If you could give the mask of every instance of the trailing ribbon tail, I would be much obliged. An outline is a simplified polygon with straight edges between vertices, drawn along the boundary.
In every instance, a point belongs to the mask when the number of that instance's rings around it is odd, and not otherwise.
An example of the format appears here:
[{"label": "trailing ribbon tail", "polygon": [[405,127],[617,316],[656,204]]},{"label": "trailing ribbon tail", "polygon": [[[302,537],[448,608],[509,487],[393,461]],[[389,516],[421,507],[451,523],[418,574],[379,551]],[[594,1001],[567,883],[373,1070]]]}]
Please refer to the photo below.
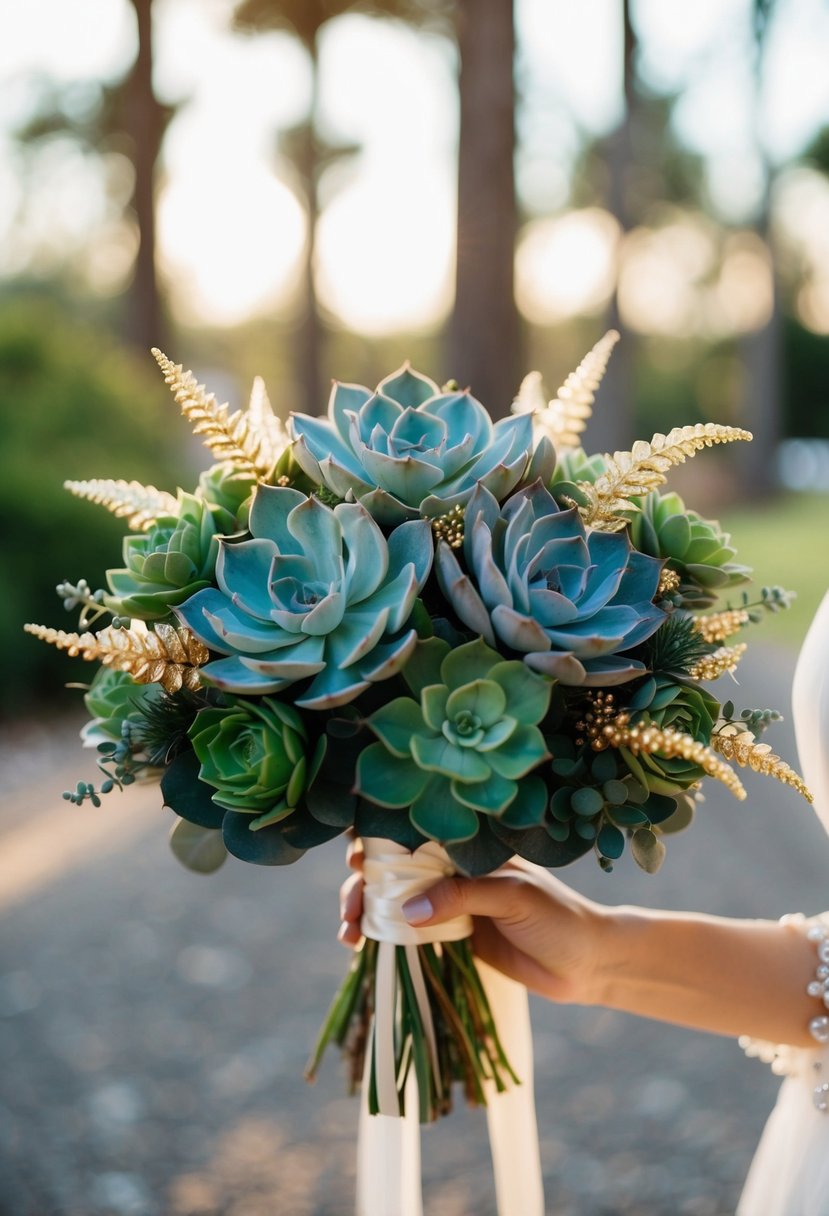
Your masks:
[{"label": "trailing ribbon tail", "polygon": [[[418,945],[440,941],[458,941],[471,935],[471,919],[463,916],[443,925],[421,928],[410,927],[401,913],[402,903],[456,870],[443,848],[431,842],[413,853],[387,840],[365,839],[365,879],[363,932],[379,943],[376,974],[375,1015],[367,1052],[362,1090],[358,1149],[357,1216],[422,1216],[420,1157],[419,1097],[415,1068],[410,1067],[404,1093],[405,1115],[401,1117],[395,1061],[395,1031],[399,1001],[396,946],[405,947],[407,964],[433,1067],[438,1071],[437,1044]],[[496,1186],[498,1216],[545,1216],[532,1079],[532,1042],[526,989],[480,963],[478,967],[503,1046],[521,1082],[499,1093],[494,1082],[486,1082],[487,1114]],[[369,1114],[369,1093],[373,1068],[379,1114]]]}]

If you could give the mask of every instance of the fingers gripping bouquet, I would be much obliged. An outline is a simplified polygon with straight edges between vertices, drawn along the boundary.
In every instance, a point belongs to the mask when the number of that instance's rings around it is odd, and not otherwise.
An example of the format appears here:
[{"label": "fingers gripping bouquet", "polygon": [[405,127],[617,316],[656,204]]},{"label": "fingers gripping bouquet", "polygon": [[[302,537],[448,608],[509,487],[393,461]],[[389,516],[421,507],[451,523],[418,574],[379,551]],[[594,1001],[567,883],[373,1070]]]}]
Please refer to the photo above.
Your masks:
[{"label": "fingers gripping bouquet", "polygon": [[[406,366],[371,389],[335,382],[325,419],[295,414],[286,433],[257,381],[248,410],[229,413],[186,372],[154,352],[181,409],[217,459],[190,494],[117,481],[68,482],[67,488],[128,520],[122,567],[109,570],[106,590],[61,583],[65,606],[82,610],[78,633],[27,625],[29,633],[100,665],[84,698],[92,719],[83,733],[99,754],[100,786],[83,781],[65,797],[78,804],[147,776],[160,778],[162,797],[179,818],[170,838],[176,856],[196,870],[213,871],[228,854],[259,865],[284,865],[349,828],[368,843],[367,937],[327,1018],[310,1071],[331,1039],[345,1047],[355,1085],[365,1073],[371,1112],[400,1113],[409,1074],[415,1072],[422,1121],[448,1111],[456,1079],[474,1103],[513,1080],[462,923],[438,941],[413,938],[399,911],[402,901],[443,873],[486,874],[516,855],[556,868],[591,852],[606,871],[628,846],[641,868],[653,873],[663,860],[665,835],[688,823],[701,782],[710,775],[745,796],[730,760],[773,775],[806,794],[798,777],[757,738],[774,713],[721,705],[706,684],[734,668],[746,646],[729,640],[745,626],[788,602],[779,587],[716,606],[750,578],[721,529],[660,489],[671,466],[712,444],[751,438],[742,429],[706,424],[679,428],[615,455],[585,455],[579,439],[616,336],[611,333],[595,347],[549,403],[536,373],[525,379],[510,417],[495,423],[469,391],[437,384]],[[387,1025],[369,1033],[377,984],[383,989]]]}]

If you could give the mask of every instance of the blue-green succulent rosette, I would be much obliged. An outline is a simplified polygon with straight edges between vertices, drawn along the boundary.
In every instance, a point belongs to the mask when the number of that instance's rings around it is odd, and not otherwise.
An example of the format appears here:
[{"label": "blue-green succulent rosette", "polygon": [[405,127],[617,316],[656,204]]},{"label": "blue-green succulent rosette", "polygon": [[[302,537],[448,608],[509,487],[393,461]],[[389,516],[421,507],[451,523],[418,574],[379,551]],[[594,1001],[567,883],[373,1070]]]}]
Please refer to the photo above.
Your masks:
[{"label": "blue-green succulent rosette", "polygon": [[[495,823],[518,829],[543,822],[547,799],[544,780],[532,771],[551,758],[539,725],[549,708],[552,682],[534,673],[521,660],[506,660],[479,638],[454,649],[436,637],[420,645],[403,673],[411,694],[393,699],[370,715],[367,722],[377,739],[359,754],[355,787],[360,796],[394,813],[404,809],[412,826],[423,836],[447,846],[451,854],[465,859],[465,850],[457,848]],[[511,851],[496,848],[492,864],[500,864]],[[390,832],[399,831],[396,814],[387,816]],[[479,867],[468,858],[461,868]]]},{"label": "blue-green succulent rosette", "polygon": [[528,414],[492,422],[485,408],[467,391],[441,391],[436,383],[406,366],[380,382],[375,391],[357,385],[334,383],[326,420],[295,413],[291,419],[294,458],[311,480],[339,498],[350,497],[360,502],[384,526],[408,520],[439,517],[469,500],[477,485],[485,486],[500,502],[525,478],[552,474],[555,454],[547,440],[534,447],[532,421]]},{"label": "blue-green succulent rosette", "polygon": [[527,666],[570,687],[608,687],[626,683],[647,671],[644,662],[630,654],[665,623],[665,612],[654,603],[663,562],[634,550],[626,534],[586,530],[577,509],[562,510],[540,481],[514,495],[502,507],[483,485],[476,488],[466,508],[462,564],[449,544],[439,541],[436,562],[439,585],[461,622],[494,646],[500,645],[521,654]]},{"label": "blue-green succulent rosette", "polygon": [[342,503],[332,508],[293,489],[261,485],[256,492],[249,519],[250,539],[221,541],[215,572],[216,585],[202,589],[176,608],[176,616],[218,657],[200,670],[205,684],[237,695],[267,695],[304,682],[290,700],[304,710],[325,710],[348,703],[373,684],[399,672],[413,650],[418,635],[409,622],[419,593],[431,569],[433,548],[430,525],[425,519],[399,524],[387,538],[362,503]]}]

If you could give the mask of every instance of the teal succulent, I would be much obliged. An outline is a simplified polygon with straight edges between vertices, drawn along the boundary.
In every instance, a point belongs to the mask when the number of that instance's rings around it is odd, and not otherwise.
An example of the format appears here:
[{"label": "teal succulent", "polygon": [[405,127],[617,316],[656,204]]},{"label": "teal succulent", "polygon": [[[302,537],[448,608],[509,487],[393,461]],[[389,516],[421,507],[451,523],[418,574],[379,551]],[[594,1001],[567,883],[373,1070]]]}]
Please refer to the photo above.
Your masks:
[{"label": "teal succulent", "polygon": [[643,663],[626,653],[649,637],[664,623],[664,612],[653,604],[662,563],[633,550],[626,535],[586,530],[576,509],[562,510],[540,482],[514,495],[502,508],[484,487],[477,488],[466,508],[463,553],[467,574],[450,546],[440,541],[435,561],[439,584],[461,621],[492,645],[502,644],[522,654],[526,665],[567,685],[608,686],[625,682],[646,671]]},{"label": "teal succulent", "polygon": [[[340,498],[351,496],[360,501],[381,524],[393,524],[420,516],[435,518],[468,501],[477,483],[483,484],[499,501],[505,498],[524,477],[533,456],[532,416],[526,415],[504,419],[493,425],[485,409],[468,391],[442,392],[431,379],[405,367],[381,381],[374,393],[362,386],[334,383],[326,420],[298,414],[292,416],[293,456],[309,477]],[[555,460],[550,445],[545,441],[535,460],[539,476],[543,467],[549,477]]]},{"label": "teal succulent", "polygon": [[160,516],[147,532],[125,536],[123,547],[125,567],[106,571],[110,594],[105,596],[106,606],[117,616],[138,618],[147,621],[160,620],[169,616],[172,608],[212,582],[218,551],[218,534],[235,530],[234,517],[221,508],[180,490],[178,494],[178,514]]},{"label": "teal succulent", "polygon": [[164,696],[159,684],[139,685],[127,673],[101,665],[84,697],[84,705],[93,718],[85,725],[81,733],[86,745],[95,745],[108,741],[120,741],[123,735],[123,724],[128,722],[135,726],[143,722],[147,706],[157,704]]},{"label": "teal succulent", "polygon": [[403,673],[420,698],[400,697],[374,712],[367,722],[379,739],[361,752],[357,766],[356,793],[384,808],[409,808],[409,820],[421,834],[446,844],[471,839],[479,830],[479,815],[496,818],[506,825],[521,827],[542,821],[546,800],[546,788],[540,777],[528,774],[549,756],[539,725],[550,703],[551,684],[518,661],[505,660],[480,639],[451,650],[447,643],[434,639],[422,645]]},{"label": "teal succulent", "polygon": [[198,779],[216,789],[211,800],[220,807],[254,816],[249,826],[253,831],[277,822],[291,814],[305,790],[309,774],[308,735],[299,713],[291,706],[267,697],[256,700],[236,701],[227,706],[205,708],[199,711],[188,733],[200,765]]},{"label": "teal succulent", "polygon": [[705,519],[687,507],[678,494],[653,491],[646,498],[631,500],[640,509],[631,521],[629,529],[632,542],[640,551],[666,560],[667,568],[676,571],[681,581],[675,599],[685,607],[699,609],[711,606],[723,592],[750,580],[751,569],[733,562],[737,551],[730,545],[730,536],[722,531],[718,522]]},{"label": "teal succulent", "polygon": [[387,538],[362,504],[342,503],[332,509],[294,489],[259,485],[250,511],[248,540],[222,542],[216,566],[216,587],[203,588],[176,609],[180,620],[213,651],[223,656],[199,669],[203,682],[232,693],[269,694],[311,677],[313,682],[294,702],[303,708],[322,709],[348,703],[372,683],[399,672],[415,645],[416,632],[408,623],[418,594],[432,567],[431,527],[426,519],[402,524]]}]

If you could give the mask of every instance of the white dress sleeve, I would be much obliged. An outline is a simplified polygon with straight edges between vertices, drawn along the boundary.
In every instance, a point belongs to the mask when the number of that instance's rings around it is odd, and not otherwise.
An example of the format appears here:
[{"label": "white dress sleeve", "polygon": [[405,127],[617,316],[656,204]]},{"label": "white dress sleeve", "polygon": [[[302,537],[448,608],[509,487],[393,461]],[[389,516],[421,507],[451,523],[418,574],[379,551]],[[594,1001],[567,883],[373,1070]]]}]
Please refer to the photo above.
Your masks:
[{"label": "white dress sleeve", "polygon": [[[829,1056],[829,1048],[801,1049],[754,1042],[748,1045],[749,1053],[768,1060],[774,1069],[786,1076],[749,1172],[735,1216],[829,1216]],[[814,798],[814,809],[829,833],[829,593],[825,595],[805,639],[797,662],[792,691],[794,725],[801,773]]]}]

